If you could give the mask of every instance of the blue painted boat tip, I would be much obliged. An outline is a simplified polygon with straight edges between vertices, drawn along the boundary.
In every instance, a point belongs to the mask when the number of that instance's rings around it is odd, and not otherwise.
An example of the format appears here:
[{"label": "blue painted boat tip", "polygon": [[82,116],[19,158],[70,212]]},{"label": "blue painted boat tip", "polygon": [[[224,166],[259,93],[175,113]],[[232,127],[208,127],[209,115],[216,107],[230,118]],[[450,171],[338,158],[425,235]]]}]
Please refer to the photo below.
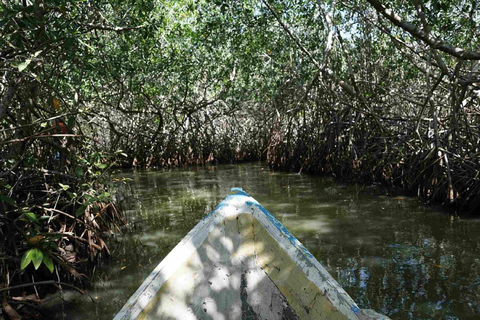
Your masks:
[{"label": "blue painted boat tip", "polygon": [[244,191],[241,187],[234,187],[232,188],[231,189],[231,194],[225,199],[229,199],[229,197],[231,198],[233,196],[244,196],[249,197],[250,195]]},{"label": "blue painted boat tip", "polygon": [[354,305],[352,305],[351,308],[352,312],[353,312],[357,315],[359,314],[360,310],[358,306]]}]

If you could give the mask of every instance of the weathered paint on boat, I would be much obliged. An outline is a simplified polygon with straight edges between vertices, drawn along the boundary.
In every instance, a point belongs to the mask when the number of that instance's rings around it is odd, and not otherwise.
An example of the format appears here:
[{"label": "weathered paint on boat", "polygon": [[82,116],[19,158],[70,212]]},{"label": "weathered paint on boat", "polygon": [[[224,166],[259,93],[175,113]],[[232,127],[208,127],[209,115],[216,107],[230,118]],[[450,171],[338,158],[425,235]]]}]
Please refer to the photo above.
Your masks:
[{"label": "weathered paint on boat", "polygon": [[233,194],[229,195],[209,214],[189,232],[185,238],[175,247],[155,269],[114,318],[115,320],[138,319],[243,319],[385,319],[389,318],[370,310],[360,310],[356,304],[307,249],[269,212],[254,199],[240,188],[232,188]]}]

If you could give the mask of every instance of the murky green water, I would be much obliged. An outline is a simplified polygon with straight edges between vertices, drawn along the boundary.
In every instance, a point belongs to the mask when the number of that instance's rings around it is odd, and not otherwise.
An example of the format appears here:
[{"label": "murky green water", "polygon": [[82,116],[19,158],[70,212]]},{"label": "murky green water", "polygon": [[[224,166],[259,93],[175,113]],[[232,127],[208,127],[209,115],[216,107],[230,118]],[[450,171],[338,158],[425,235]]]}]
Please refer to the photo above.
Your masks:
[{"label": "murky green water", "polygon": [[414,199],[374,196],[356,186],[337,185],[332,179],[272,172],[260,164],[221,166],[181,170],[128,173],[122,175],[132,178],[131,185],[137,195],[128,200],[132,209],[126,212],[133,229],[131,233],[111,244],[115,258],[110,264],[97,270],[94,280],[95,285],[90,292],[95,304],[89,298],[75,294],[66,294],[62,297],[74,303],[59,303],[60,299],[51,300],[49,306],[57,311],[55,319],[111,319],[165,255],[209,212],[228,194],[231,187],[242,187],[278,218],[312,253],[340,283],[361,308],[372,308],[395,319],[480,319],[480,220],[457,219],[451,222],[450,216],[422,205]]}]

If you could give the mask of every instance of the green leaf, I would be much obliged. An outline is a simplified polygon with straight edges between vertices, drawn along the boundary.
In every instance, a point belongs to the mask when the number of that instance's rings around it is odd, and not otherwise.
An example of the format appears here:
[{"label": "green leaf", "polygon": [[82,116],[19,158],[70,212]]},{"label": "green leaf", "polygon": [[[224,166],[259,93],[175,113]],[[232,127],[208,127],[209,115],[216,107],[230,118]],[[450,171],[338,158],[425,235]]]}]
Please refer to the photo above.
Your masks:
[{"label": "green leaf", "polygon": [[65,192],[66,191],[71,187],[69,185],[65,185],[61,183],[59,183],[59,184]]},{"label": "green leaf", "polygon": [[32,59],[27,59],[25,62],[21,63],[17,66],[19,72],[21,72],[27,68],[30,63],[31,63]]},{"label": "green leaf", "polygon": [[96,163],[95,166],[100,169],[104,169],[107,168],[107,164],[100,163]]},{"label": "green leaf", "polygon": [[67,193],[71,199],[75,199],[77,196],[77,195],[74,191],[73,193],[68,191],[67,192]]},{"label": "green leaf", "polygon": [[31,255],[31,259],[34,265],[36,271],[41,264],[43,260],[43,253],[41,250],[34,248],[36,249],[31,249],[33,250]]},{"label": "green leaf", "polygon": [[40,83],[41,81],[39,76],[33,73],[30,73],[31,76],[35,78],[36,81]]},{"label": "green leaf", "polygon": [[30,212],[24,212],[24,215],[30,220],[36,223],[39,223],[39,221],[34,213]]},{"label": "green leaf", "polygon": [[83,176],[83,172],[82,168],[78,167],[75,168],[75,173],[77,177],[81,177]]},{"label": "green leaf", "polygon": [[83,203],[76,211],[75,213],[75,217],[76,215],[77,217],[83,215],[85,212],[86,208],[88,205],[87,203]]},{"label": "green leaf", "polygon": [[6,197],[8,196],[2,195],[0,193],[0,201],[5,202],[13,206],[15,206],[15,202],[12,198]]},{"label": "green leaf", "polygon": [[68,129],[72,129],[75,123],[75,117],[71,116],[73,117],[69,117],[67,123],[67,125]]},{"label": "green leaf", "polygon": [[23,254],[21,261],[21,270],[24,270],[30,263],[32,259],[32,252],[36,249],[31,249],[29,250]]},{"label": "green leaf", "polygon": [[58,245],[55,242],[47,241],[43,243],[45,249],[49,249],[48,248],[52,251],[58,251],[59,249]]},{"label": "green leaf", "polygon": [[21,72],[25,70],[31,62],[32,62],[33,58],[37,57],[42,51],[41,50],[34,53],[31,57],[24,62],[19,64],[17,67],[19,72]]},{"label": "green leaf", "polygon": [[44,255],[43,258],[43,262],[47,267],[52,274],[54,270],[54,265],[52,260],[51,259],[48,255]]}]

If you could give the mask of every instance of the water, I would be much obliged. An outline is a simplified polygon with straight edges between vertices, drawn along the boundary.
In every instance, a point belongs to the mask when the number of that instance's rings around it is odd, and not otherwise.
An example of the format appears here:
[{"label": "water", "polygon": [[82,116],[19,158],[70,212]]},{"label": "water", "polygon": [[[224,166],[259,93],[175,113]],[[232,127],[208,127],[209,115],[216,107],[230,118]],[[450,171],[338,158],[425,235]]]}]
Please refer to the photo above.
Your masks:
[{"label": "water", "polygon": [[55,319],[111,319],[165,255],[209,212],[229,193],[231,187],[242,187],[278,218],[311,252],[331,273],[361,308],[372,308],[395,319],[480,319],[480,221],[471,219],[451,219],[449,215],[424,206],[413,198],[376,196],[369,188],[336,184],[332,179],[285,173],[272,172],[260,163],[234,166],[219,166],[181,170],[140,172],[122,174],[132,179],[130,183],[136,195],[127,200],[131,209],[126,212],[132,230],[129,234],[109,243],[115,258],[109,263],[97,269],[93,280],[94,286],[90,291],[91,298],[74,293],[61,294],[66,303],[55,297],[45,306]]}]

